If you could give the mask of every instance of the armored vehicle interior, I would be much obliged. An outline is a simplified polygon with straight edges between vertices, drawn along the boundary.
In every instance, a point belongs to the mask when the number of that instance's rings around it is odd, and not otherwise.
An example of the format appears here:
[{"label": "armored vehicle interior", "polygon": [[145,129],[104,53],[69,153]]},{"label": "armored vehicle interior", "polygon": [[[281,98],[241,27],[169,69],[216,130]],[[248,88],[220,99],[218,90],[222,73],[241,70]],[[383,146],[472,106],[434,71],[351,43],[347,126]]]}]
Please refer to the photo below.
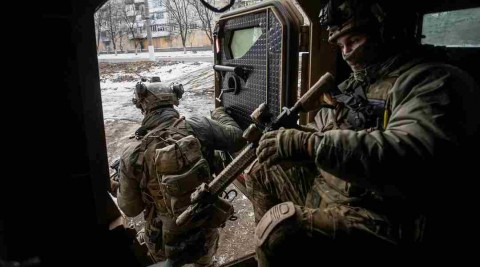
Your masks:
[{"label": "armored vehicle interior", "polygon": [[[62,1],[44,1],[23,7],[36,14],[41,13],[41,27],[28,28],[42,46],[34,49],[28,41],[21,44],[22,49],[35,52],[41,58],[32,60],[31,54],[22,55],[21,59],[36,70],[30,78],[16,71],[14,89],[5,90],[9,100],[18,99],[16,108],[5,111],[24,114],[7,118],[8,136],[3,139],[13,145],[7,147],[4,181],[1,188],[8,192],[2,193],[2,210],[0,218],[0,259],[4,267],[15,261],[27,266],[145,266],[132,249],[131,236],[125,229],[112,227],[120,214],[107,192],[109,185],[109,174],[100,89],[93,14],[107,0]],[[272,49],[277,49],[278,55],[268,63],[271,68],[268,72],[278,71],[280,67],[289,68],[285,75],[267,85],[272,91],[262,92],[278,112],[282,106],[291,105],[296,98],[316,82],[321,75],[328,71],[334,74],[339,81],[348,76],[348,70],[335,48],[326,42],[326,32],[319,27],[317,20],[322,1],[297,0],[298,5],[282,2],[266,4],[222,15],[220,25],[227,29],[215,47],[229,47],[239,33],[257,35],[259,39],[270,40]],[[424,16],[418,22],[425,38],[418,40],[426,45],[435,45],[448,52],[452,62],[467,70],[478,80],[480,76],[480,23],[479,2],[472,0],[441,0],[437,1],[416,1]],[[246,77],[236,77],[237,73],[218,68],[216,72],[216,98],[220,97],[223,82],[229,87],[235,87],[234,82],[243,84],[261,80],[262,76],[252,73]],[[255,27],[247,17],[257,12],[264,12],[258,16],[269,16],[277,39],[269,39],[261,34],[262,30],[243,30]],[[473,8],[477,9],[476,16],[458,21],[445,21],[444,27],[433,29],[426,27],[445,12],[462,12]],[[240,60],[246,48],[240,47],[226,53],[216,55],[215,64],[224,67]],[[216,101],[216,105],[231,105],[233,97],[245,97],[245,101],[253,97],[240,89],[239,93],[225,91],[222,102]],[[237,115],[244,127],[248,121],[247,115],[258,103],[239,108]],[[310,117],[305,116],[301,120],[304,124]],[[235,24],[233,20],[243,20]]]}]

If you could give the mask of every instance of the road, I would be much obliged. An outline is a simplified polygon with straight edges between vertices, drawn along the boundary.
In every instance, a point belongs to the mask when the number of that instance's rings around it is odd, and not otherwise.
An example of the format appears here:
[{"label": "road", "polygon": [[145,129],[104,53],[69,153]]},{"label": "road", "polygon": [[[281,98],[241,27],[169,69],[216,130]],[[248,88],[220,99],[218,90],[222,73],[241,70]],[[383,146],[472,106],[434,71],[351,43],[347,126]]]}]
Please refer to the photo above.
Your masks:
[{"label": "road", "polygon": [[[157,56],[154,58],[158,61],[174,61],[195,62],[212,62],[213,64],[213,56],[177,56],[161,57]],[[112,63],[136,62],[143,61],[149,61],[148,57],[123,57],[119,54],[118,58],[114,58],[110,57],[106,58],[99,57],[98,60],[99,62]]]}]

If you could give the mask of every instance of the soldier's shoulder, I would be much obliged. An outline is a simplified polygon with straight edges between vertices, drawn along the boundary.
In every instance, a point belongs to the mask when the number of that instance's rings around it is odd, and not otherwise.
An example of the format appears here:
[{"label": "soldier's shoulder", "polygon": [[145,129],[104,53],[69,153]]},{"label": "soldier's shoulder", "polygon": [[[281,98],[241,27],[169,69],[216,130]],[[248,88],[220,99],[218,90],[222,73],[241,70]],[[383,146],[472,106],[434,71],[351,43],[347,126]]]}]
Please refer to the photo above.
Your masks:
[{"label": "soldier's shoulder", "polygon": [[411,77],[420,76],[428,78],[442,78],[446,76],[458,78],[463,79],[473,79],[470,74],[465,71],[459,67],[446,62],[438,61],[426,61],[416,64],[402,74],[399,78],[404,78]]},{"label": "soldier's shoulder", "polygon": [[211,127],[211,123],[210,125],[209,120],[207,117],[198,115],[195,115],[190,117],[185,120],[186,124],[188,130],[192,131],[193,129],[193,133],[197,133],[202,131],[202,129],[205,129]]},{"label": "soldier's shoulder", "polygon": [[139,152],[140,152],[140,148],[142,143],[142,140],[136,140],[127,144],[123,150],[121,154],[120,159],[122,163],[121,165],[123,168],[127,168],[137,161]]},{"label": "soldier's shoulder", "polygon": [[437,88],[443,88],[451,86],[455,86],[455,84],[461,84],[466,87],[472,88],[477,86],[473,77],[468,73],[459,67],[440,61],[427,61],[416,64],[401,74],[398,78],[394,90],[409,91],[416,88],[423,88],[427,87],[432,89]]}]

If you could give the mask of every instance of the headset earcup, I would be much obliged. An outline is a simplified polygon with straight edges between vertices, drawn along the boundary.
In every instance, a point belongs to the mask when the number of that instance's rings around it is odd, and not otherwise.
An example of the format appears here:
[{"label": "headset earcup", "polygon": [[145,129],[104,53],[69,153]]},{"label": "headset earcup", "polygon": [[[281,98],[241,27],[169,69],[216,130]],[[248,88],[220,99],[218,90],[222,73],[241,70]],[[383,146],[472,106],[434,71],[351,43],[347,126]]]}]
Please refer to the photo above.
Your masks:
[{"label": "headset earcup", "polygon": [[172,89],[175,94],[177,98],[177,99],[181,99],[183,95],[184,91],[183,85],[181,84],[174,84]]},{"label": "headset earcup", "polygon": [[147,88],[145,84],[141,82],[138,82],[136,85],[135,89],[135,93],[138,98],[143,98],[141,97],[145,96],[146,92],[147,92]]}]

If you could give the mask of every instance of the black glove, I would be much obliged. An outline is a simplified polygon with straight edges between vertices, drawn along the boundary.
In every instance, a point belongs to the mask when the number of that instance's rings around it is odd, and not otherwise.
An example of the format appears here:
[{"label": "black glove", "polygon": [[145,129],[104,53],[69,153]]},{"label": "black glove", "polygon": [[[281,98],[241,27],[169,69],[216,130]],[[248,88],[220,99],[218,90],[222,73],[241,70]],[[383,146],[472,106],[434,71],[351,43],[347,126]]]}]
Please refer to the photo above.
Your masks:
[{"label": "black glove", "polygon": [[138,128],[135,132],[135,136],[137,140],[138,140],[144,137],[148,132],[147,128],[146,126],[142,126]]},{"label": "black glove", "polygon": [[315,134],[311,132],[306,132],[293,129],[280,129],[282,130],[272,131],[264,134],[260,140],[256,153],[258,157],[259,163],[263,163],[268,167],[286,160],[298,162],[312,159],[315,152]]}]

